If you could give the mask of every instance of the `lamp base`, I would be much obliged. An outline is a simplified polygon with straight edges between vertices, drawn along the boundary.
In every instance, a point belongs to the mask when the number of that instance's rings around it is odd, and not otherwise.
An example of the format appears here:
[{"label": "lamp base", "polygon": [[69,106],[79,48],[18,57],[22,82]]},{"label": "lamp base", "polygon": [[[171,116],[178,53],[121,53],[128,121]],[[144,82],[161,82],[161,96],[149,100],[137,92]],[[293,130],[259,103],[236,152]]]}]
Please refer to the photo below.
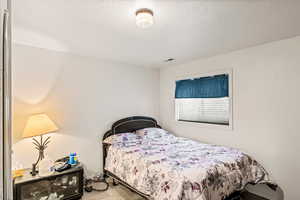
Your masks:
[{"label": "lamp base", "polygon": [[40,141],[36,140],[38,139],[33,138],[33,144],[35,145],[37,150],[39,151],[39,155],[36,163],[32,164],[32,173],[31,171],[32,176],[36,176],[38,173],[37,169],[36,168],[39,162],[44,159],[44,151],[47,147],[47,146],[50,142],[50,136],[45,139],[47,140],[43,141],[43,137],[44,136],[40,135]]},{"label": "lamp base", "polygon": [[30,172],[32,176],[36,176],[38,174],[38,170],[36,168],[37,165],[36,164],[32,164],[32,171]]}]

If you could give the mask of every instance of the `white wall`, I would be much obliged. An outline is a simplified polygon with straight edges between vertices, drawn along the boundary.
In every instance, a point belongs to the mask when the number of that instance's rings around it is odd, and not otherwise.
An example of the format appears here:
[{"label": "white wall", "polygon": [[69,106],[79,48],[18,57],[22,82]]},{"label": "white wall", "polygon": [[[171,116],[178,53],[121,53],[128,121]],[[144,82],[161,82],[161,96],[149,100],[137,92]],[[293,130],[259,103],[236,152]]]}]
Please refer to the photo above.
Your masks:
[{"label": "white wall", "polygon": [[96,172],[102,170],[102,154],[100,141],[105,131],[109,129],[111,125],[114,121],[124,117],[136,115],[144,115],[158,117],[159,111],[159,71],[154,69],[149,69],[118,64],[105,63],[95,59],[41,49],[20,45],[13,45],[13,63],[14,129],[14,157],[25,167],[30,167],[37,157],[37,152],[31,143],[31,139],[20,140],[21,135],[27,119],[28,115],[41,112],[45,112],[57,123],[60,128],[57,134],[52,134],[52,140],[46,152],[52,159],[56,159],[65,155],[71,152],[78,152],[81,160],[88,168],[92,172]]},{"label": "white wall", "polygon": [[[299,190],[300,166],[299,154],[300,150],[299,144],[300,138],[299,130],[300,116],[300,89],[300,37],[293,38],[238,51],[228,54],[195,61],[190,63],[161,69],[160,78],[160,119],[163,126],[179,135],[210,143],[230,146],[239,148],[256,158],[271,174],[284,191],[286,200],[297,200],[300,196]],[[205,128],[198,124],[176,122],[174,115],[174,96],[175,80],[179,77],[185,75],[210,72],[215,70],[233,68],[233,131],[227,131],[215,128]]]},{"label": "white wall", "polygon": [[[100,138],[110,126],[112,122],[126,116],[137,115],[149,115],[157,118],[160,113],[160,120],[163,126],[179,135],[192,138],[206,142],[236,147],[241,149],[256,158],[268,170],[283,189],[287,200],[295,200],[299,199],[298,184],[300,177],[299,144],[300,138],[298,129],[300,108],[297,104],[300,102],[300,94],[299,90],[300,82],[300,37],[297,37],[231,53],[197,61],[178,66],[172,66],[161,69],[160,73],[156,70],[107,63],[94,59],[14,44],[13,53],[14,128],[14,156],[25,166],[30,166],[35,160],[37,154],[32,145],[30,139],[20,140],[20,136],[24,127],[27,116],[34,113],[45,112],[61,127],[57,134],[52,134],[52,140],[47,151],[50,157],[56,158],[74,151],[78,152],[82,161],[87,165],[89,170],[93,172],[101,170],[102,163]],[[177,77],[229,68],[233,69],[233,79],[234,124],[233,131],[210,128],[204,128],[197,124],[185,123],[179,123],[174,120],[174,88]],[[160,87],[160,102],[158,99]]]}]

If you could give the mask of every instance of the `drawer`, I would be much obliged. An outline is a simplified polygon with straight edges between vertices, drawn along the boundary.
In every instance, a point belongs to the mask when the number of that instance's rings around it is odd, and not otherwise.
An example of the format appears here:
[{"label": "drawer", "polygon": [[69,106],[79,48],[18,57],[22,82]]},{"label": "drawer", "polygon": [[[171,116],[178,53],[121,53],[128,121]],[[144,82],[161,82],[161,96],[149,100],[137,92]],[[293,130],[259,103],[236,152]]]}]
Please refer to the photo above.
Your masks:
[{"label": "drawer", "polygon": [[15,200],[65,200],[78,199],[82,196],[83,190],[82,186],[83,180],[82,171],[66,174],[59,176],[49,177],[34,181],[22,183],[15,186]]}]

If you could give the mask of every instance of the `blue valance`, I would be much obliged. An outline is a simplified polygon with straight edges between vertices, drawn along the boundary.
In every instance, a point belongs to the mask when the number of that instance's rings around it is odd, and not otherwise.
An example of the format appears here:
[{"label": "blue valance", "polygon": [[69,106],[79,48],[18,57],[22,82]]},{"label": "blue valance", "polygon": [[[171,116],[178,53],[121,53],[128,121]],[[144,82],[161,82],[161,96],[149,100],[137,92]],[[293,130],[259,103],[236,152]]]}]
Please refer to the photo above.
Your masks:
[{"label": "blue valance", "polygon": [[221,74],[223,75],[219,75],[207,77],[203,77],[194,79],[182,80],[176,81],[176,82],[175,98],[214,98],[229,97],[229,81],[228,74]]}]

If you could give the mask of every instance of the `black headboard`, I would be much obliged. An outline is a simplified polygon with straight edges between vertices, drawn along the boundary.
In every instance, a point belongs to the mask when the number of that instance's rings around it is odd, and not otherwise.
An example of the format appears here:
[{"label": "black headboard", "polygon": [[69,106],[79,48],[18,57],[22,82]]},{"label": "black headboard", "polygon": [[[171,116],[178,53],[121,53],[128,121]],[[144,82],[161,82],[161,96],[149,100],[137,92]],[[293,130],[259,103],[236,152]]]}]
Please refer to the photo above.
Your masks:
[{"label": "black headboard", "polygon": [[[120,133],[133,132],[137,130],[145,128],[149,128],[154,127],[161,128],[157,123],[157,122],[154,118],[143,116],[132,116],[134,117],[130,117],[119,120],[112,124],[111,130],[110,130],[105,133],[102,140],[103,141],[108,137],[112,135],[118,134]],[[107,149],[109,145],[103,143],[103,164],[104,176],[106,176],[106,170],[104,169],[105,165],[106,158],[107,154]]]},{"label": "black headboard", "polygon": [[117,121],[112,125],[111,130],[107,131],[104,136],[103,139],[104,140],[109,136],[121,133],[129,132],[133,132],[140,129],[154,127],[160,128],[160,127],[157,123],[157,122],[154,118],[143,116],[133,116],[131,117],[125,118]]}]

